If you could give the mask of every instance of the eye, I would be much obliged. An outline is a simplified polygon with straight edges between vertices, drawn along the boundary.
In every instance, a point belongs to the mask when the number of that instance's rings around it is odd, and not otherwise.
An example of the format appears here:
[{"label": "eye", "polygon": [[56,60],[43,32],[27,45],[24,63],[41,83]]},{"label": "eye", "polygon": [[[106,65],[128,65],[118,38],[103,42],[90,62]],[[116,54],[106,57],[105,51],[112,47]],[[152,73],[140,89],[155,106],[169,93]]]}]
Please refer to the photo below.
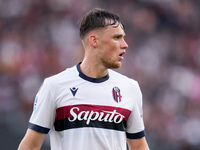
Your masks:
[{"label": "eye", "polygon": [[121,38],[121,36],[115,36],[114,39],[117,40]]}]

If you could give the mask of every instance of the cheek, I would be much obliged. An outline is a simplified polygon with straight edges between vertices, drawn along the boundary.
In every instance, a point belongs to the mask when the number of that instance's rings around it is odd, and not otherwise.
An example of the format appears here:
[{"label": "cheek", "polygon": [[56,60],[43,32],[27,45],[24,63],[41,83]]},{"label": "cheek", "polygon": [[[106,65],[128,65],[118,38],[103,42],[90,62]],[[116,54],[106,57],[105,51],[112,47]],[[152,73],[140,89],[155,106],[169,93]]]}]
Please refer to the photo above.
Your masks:
[{"label": "cheek", "polygon": [[118,47],[116,42],[112,40],[106,40],[106,39],[102,41],[101,42],[99,46],[99,53],[102,57],[103,56],[107,58],[110,58],[114,56],[116,51],[117,51]]},{"label": "cheek", "polygon": [[104,45],[105,51],[109,54],[110,54],[114,53],[117,49],[117,44],[115,42],[111,41],[107,41],[107,43],[106,41]]},{"label": "cheek", "polygon": [[114,48],[112,48],[110,47],[106,49],[103,53],[104,57],[110,59],[112,59],[113,58],[115,53],[114,52]]}]

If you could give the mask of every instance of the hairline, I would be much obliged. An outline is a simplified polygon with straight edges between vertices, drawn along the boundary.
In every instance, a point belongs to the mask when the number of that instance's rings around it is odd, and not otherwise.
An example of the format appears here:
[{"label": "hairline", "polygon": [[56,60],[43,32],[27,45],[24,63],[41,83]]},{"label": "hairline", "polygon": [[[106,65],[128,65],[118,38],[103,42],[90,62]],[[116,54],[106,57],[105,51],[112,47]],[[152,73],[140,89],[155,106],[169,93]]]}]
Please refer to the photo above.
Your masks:
[{"label": "hairline", "polygon": [[123,23],[120,21],[111,19],[105,18],[105,26],[101,27],[97,27],[90,30],[86,33],[85,32],[84,36],[80,36],[82,40],[83,39],[87,36],[88,32],[89,33],[95,30],[104,29],[108,28],[109,26],[113,26],[111,27],[116,28],[120,26],[124,31],[125,31]]}]

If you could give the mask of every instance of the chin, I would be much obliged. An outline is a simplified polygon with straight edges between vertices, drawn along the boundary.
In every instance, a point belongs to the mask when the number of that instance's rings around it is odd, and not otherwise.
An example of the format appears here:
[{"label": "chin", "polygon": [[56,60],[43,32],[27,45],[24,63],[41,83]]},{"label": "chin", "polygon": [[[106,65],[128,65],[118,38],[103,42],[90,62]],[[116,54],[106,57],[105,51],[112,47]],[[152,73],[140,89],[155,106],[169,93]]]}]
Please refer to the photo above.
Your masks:
[{"label": "chin", "polygon": [[122,65],[120,61],[119,63],[118,63],[107,65],[107,68],[113,69],[117,69],[121,67]]}]

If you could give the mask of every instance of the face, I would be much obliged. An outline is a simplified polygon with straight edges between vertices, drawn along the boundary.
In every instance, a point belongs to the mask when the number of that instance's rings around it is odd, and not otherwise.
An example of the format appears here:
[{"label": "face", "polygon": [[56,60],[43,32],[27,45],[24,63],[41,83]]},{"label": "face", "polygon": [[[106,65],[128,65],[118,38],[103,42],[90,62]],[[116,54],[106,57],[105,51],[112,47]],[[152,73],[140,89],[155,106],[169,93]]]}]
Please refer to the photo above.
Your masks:
[{"label": "face", "polygon": [[106,68],[113,68],[113,69],[121,67],[121,62],[124,58],[123,59],[123,54],[125,54],[125,50],[128,46],[124,39],[125,33],[120,24],[118,27],[114,27],[110,25],[110,26],[107,27],[103,29],[99,29],[97,38],[98,44],[98,51],[97,58],[100,64],[104,66]]}]

